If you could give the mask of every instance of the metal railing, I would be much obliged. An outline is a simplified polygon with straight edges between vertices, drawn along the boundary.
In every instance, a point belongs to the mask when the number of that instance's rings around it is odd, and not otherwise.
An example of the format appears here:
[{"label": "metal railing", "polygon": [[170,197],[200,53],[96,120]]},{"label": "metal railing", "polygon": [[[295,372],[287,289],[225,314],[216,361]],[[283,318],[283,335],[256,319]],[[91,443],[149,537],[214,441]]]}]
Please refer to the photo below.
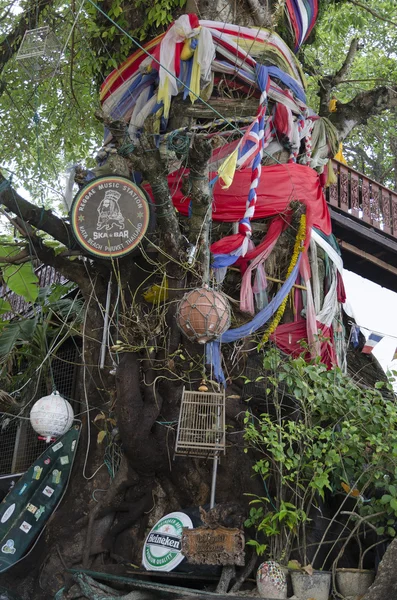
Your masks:
[{"label": "metal railing", "polygon": [[380,184],[337,160],[333,160],[332,162],[337,181],[326,190],[326,198],[330,205],[338,209],[391,236],[397,239],[397,193]]}]

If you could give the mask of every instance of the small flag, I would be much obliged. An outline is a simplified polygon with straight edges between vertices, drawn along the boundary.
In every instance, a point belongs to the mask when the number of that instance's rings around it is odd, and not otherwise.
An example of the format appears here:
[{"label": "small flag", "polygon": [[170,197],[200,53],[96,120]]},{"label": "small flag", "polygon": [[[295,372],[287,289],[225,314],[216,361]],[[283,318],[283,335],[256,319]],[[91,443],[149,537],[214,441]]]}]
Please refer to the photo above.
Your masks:
[{"label": "small flag", "polygon": [[353,323],[351,327],[351,342],[354,348],[357,348],[359,344],[359,333],[360,329],[357,324]]},{"label": "small flag", "polygon": [[366,341],[366,342],[362,350],[362,353],[366,354],[370,354],[373,350],[376,345],[384,338],[382,337],[384,336],[373,333],[371,333]]}]

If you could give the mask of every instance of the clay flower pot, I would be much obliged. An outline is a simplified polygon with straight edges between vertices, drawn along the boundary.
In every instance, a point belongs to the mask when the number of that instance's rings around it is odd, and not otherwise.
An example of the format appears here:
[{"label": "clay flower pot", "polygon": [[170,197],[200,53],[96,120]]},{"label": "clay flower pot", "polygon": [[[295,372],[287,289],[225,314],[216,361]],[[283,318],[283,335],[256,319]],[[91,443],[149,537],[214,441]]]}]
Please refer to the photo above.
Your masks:
[{"label": "clay flower pot", "polygon": [[260,565],[257,571],[257,587],[260,597],[270,599],[283,599],[287,598],[287,582],[285,573],[277,562],[269,560]]},{"label": "clay flower pot", "polygon": [[338,590],[343,596],[351,598],[355,600],[364,595],[372,584],[375,578],[375,572],[371,570],[361,569],[339,568],[341,569],[336,569],[336,582]]},{"label": "clay flower pot", "polygon": [[329,598],[331,579],[331,573],[324,571],[315,571],[310,575],[303,571],[298,570],[296,571],[291,571],[291,576],[294,595],[300,600],[328,600]]}]

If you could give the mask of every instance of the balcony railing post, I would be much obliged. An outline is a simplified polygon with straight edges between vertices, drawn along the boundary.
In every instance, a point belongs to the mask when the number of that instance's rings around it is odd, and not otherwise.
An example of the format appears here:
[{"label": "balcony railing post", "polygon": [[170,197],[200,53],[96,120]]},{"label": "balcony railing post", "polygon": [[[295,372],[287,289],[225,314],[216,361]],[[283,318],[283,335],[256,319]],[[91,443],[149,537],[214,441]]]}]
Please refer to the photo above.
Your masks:
[{"label": "balcony railing post", "polygon": [[381,203],[383,222],[383,230],[390,235],[392,231],[391,226],[391,194],[388,189],[382,188],[381,191]]},{"label": "balcony railing post", "polygon": [[397,238],[397,194],[392,193],[392,235]]},{"label": "balcony railing post", "polygon": [[374,227],[381,228],[382,221],[383,221],[381,213],[380,198],[380,186],[372,181],[371,186],[371,194],[370,198],[371,206],[371,222]]},{"label": "balcony railing post", "polygon": [[353,216],[359,218],[360,214],[359,197],[359,175],[354,171],[350,171],[351,185],[351,212]]},{"label": "balcony railing post", "polygon": [[362,204],[363,220],[368,223],[371,223],[371,212],[370,191],[370,187],[369,180],[363,176],[362,181],[361,187],[362,197]]},{"label": "balcony railing post", "polygon": [[335,174],[336,178],[336,182],[328,187],[328,199],[331,205],[336,206],[334,207],[339,207],[339,174],[338,163],[332,161],[331,164]]},{"label": "balcony railing post", "polygon": [[340,167],[340,208],[346,212],[348,212],[349,208],[349,171],[346,166],[341,164]]}]

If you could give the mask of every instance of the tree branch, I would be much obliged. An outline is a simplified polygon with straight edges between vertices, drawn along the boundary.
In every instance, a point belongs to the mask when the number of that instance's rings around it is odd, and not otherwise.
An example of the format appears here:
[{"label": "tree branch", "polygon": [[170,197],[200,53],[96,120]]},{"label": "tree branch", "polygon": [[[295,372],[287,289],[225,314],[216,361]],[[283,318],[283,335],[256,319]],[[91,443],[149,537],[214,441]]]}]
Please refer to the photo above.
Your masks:
[{"label": "tree branch", "polygon": [[[128,159],[150,184],[156,207],[157,222],[163,238],[166,250],[173,258],[178,259],[184,246],[184,241],[180,229],[176,212],[173,205],[167,179],[167,172],[162,160],[158,149],[154,144],[154,137],[150,135],[151,122],[149,117],[145,123],[145,131],[149,133],[148,137],[144,132],[140,138],[139,147],[134,148],[132,152],[128,153]],[[117,121],[108,117],[100,110],[95,113],[98,120],[102,121],[110,130],[117,145],[123,146],[129,138],[127,126],[123,121]]]},{"label": "tree branch", "polygon": [[333,77],[333,82],[334,86],[341,82],[350,69],[351,66],[358,49],[359,42],[358,38],[353,38],[350,43],[350,47],[346,56],[343,64],[339,70],[335,74]]},{"label": "tree branch", "polygon": [[0,264],[11,264],[18,265],[31,260],[31,258],[27,249],[26,248],[22,250],[16,255],[11,256],[7,257],[0,257]]},{"label": "tree branch", "polygon": [[320,78],[318,95],[320,99],[320,103],[319,114],[322,116],[328,116],[330,112],[329,109],[329,103],[331,96],[332,89],[342,82],[345,76],[349,71],[358,49],[358,45],[359,41],[358,38],[353,38],[350,43],[349,50],[341,67],[335,74],[326,76],[321,79]]},{"label": "tree branch", "polygon": [[[53,214],[52,211],[37,206],[26,200],[21,196],[9,185],[0,191],[0,204],[4,205],[8,210],[12,211],[15,215],[36,228],[44,231],[69,248],[75,246],[74,239],[69,225],[63,220]],[[0,174],[0,184],[5,183],[6,179]]]},{"label": "tree branch", "polygon": [[209,184],[209,173],[208,164],[212,150],[210,143],[205,139],[196,136],[189,153],[189,160],[188,165],[190,169],[189,184],[189,188],[188,193],[192,202],[192,214],[190,220],[190,237],[192,244],[196,243],[197,250],[196,255],[200,260],[203,281],[207,284],[209,280],[210,262],[210,227],[212,220],[212,196]]},{"label": "tree branch", "polygon": [[271,23],[271,19],[270,12],[268,9],[268,5],[264,6],[260,0],[247,0],[247,3],[251,12],[254,23],[257,27],[268,27]]},{"label": "tree branch", "polygon": [[397,86],[381,86],[381,87],[359,94],[349,102],[344,104],[337,101],[336,112],[332,113],[329,118],[338,131],[339,137],[343,141],[355,126],[359,125],[366,124],[370,117],[380,114],[386,110],[397,107]]},{"label": "tree branch", "polygon": [[[6,215],[12,224],[17,228],[21,235],[28,239],[38,259],[43,263],[52,267],[66,278],[76,283],[79,287],[83,294],[88,295],[91,291],[91,286],[90,281],[87,277],[86,268],[79,262],[75,261],[71,261],[61,254],[56,255],[52,249],[44,246],[41,238],[37,237],[36,232],[31,225],[19,217],[12,218]],[[12,257],[12,260],[7,261],[2,258],[0,262],[15,262],[19,256],[21,262],[25,262],[25,258],[23,257],[23,253],[27,253],[27,249],[23,249],[17,256]],[[28,259],[32,259],[31,254]]]},{"label": "tree branch", "polygon": [[363,4],[360,2],[356,0],[349,0],[350,3],[363,9],[369,13],[376,18],[384,22],[397,26],[397,22],[389,19],[388,18],[381,15],[376,11],[367,5]]}]

